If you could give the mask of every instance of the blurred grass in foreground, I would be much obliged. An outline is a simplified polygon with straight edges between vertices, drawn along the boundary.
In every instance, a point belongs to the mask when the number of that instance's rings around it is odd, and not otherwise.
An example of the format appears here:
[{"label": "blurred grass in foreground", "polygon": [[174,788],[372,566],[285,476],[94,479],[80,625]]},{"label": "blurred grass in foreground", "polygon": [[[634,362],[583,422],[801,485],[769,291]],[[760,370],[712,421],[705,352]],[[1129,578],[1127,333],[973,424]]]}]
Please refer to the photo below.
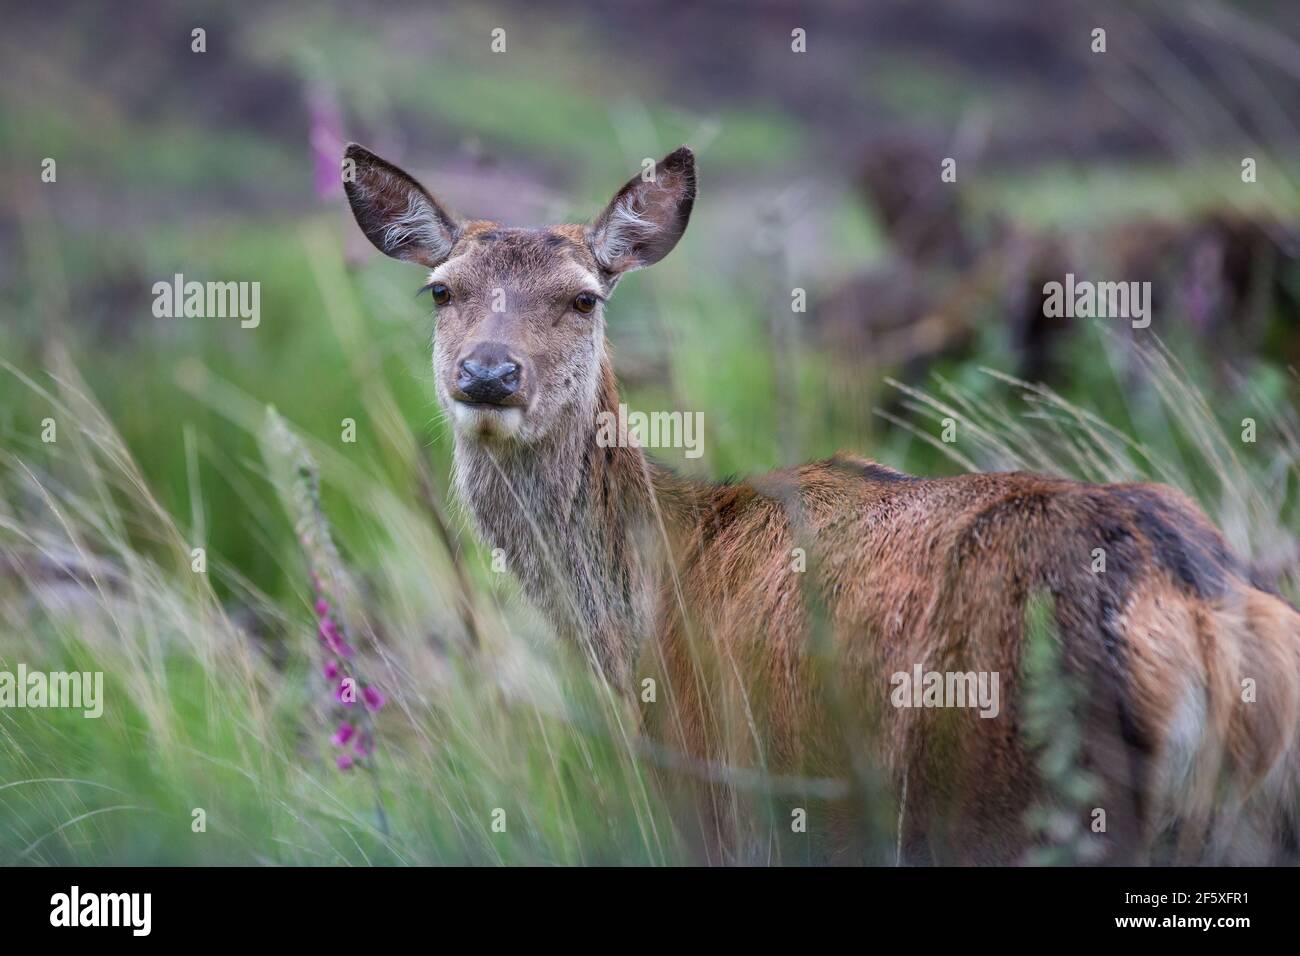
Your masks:
[{"label": "blurred grass in foreground", "polygon": [[[53,348],[51,378],[26,381],[29,396],[61,424],[57,444],[40,446],[7,438],[0,473],[0,600],[7,635],[0,668],[104,670],[107,707],[97,722],[60,710],[0,710],[0,861],[33,863],[212,862],[273,863],[672,863],[693,859],[689,815],[666,805],[653,779],[672,759],[637,738],[635,714],[609,694],[571,650],[541,639],[531,614],[510,601],[511,586],[469,561],[482,645],[470,646],[458,611],[457,578],[419,490],[424,448],[394,392],[377,376],[357,384],[373,446],[362,463],[329,438],[306,438],[322,462],[328,501],[350,502],[340,544],[357,574],[365,621],[361,652],[391,702],[379,717],[378,790],[391,835],[380,832],[370,780],[335,770],[306,652],[315,632],[306,569],[259,459],[236,461],[254,537],[288,582],[284,594],[272,595],[213,550],[209,575],[189,570],[196,527],[206,525],[201,453],[187,462],[191,527],[159,504],[112,423],[105,418],[64,351]],[[1131,433],[1044,389],[991,376],[993,397],[976,397],[959,385],[942,383],[935,394],[911,390],[911,425],[934,441],[928,418],[955,417],[963,441],[940,449],[975,467],[1029,467],[1103,481],[1155,477],[1194,491],[1237,548],[1253,559],[1295,529],[1300,456],[1294,412],[1260,405],[1267,442],[1243,446],[1184,373],[1158,350],[1146,357],[1136,386],[1131,368],[1114,366],[1114,393],[1131,397]],[[191,370],[186,386],[240,441],[256,447],[263,406],[206,370]],[[815,856],[791,850],[760,774],[743,788],[736,813],[758,819],[740,859],[802,862]],[[335,333],[346,340],[360,314],[336,301]],[[1300,590],[1295,562],[1282,566],[1277,583],[1293,600]],[[195,807],[207,814],[206,833],[190,831]],[[505,810],[506,834],[490,830],[496,809]],[[891,834],[879,832],[880,855],[888,859]]]}]

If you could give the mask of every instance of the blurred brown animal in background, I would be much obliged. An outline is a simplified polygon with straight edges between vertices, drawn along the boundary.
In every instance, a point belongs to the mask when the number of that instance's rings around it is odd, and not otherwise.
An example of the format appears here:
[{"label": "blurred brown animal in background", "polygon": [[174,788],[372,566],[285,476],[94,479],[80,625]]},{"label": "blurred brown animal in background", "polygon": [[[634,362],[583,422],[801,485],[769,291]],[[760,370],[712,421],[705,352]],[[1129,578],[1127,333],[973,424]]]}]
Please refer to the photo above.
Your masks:
[{"label": "blurred brown animal in background", "polygon": [[1263,354],[1285,365],[1300,365],[1300,225],[1262,213],[1210,210],[1183,221],[1135,218],[1098,228],[1041,231],[1011,224],[996,216],[976,216],[961,184],[940,181],[941,144],[912,135],[887,137],[868,148],[858,178],[861,195],[879,223],[889,250],[885,262],[831,283],[808,313],[812,334],[832,355],[841,356],[849,392],[865,367],[889,371],[909,382],[919,382],[938,361],[969,357],[977,327],[989,317],[1002,325],[1005,344],[1014,357],[1016,374],[1029,381],[1059,384],[1068,376],[1061,348],[1075,320],[1044,316],[1043,286],[1068,274],[1110,281],[1150,281],[1161,336],[1173,337],[1186,330],[1211,343],[1221,369]]}]

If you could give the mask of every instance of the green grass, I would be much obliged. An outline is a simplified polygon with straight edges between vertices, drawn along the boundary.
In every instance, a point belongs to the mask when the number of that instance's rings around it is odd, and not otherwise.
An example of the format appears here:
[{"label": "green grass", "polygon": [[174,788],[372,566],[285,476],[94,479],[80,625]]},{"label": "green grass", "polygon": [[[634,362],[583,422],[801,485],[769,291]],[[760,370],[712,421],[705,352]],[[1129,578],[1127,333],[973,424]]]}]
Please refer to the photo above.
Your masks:
[{"label": "green grass", "polygon": [[[0,131],[18,169],[57,155],[61,183],[14,210],[12,277],[0,300],[0,669],[103,670],[107,705],[98,721],[68,711],[0,709],[0,863],[679,863],[697,859],[696,820],[658,778],[682,771],[638,734],[635,714],[597,681],[575,651],[554,644],[507,577],[495,573],[458,507],[446,498],[451,445],[431,388],[428,300],[414,300],[419,271],[375,258],[350,266],[339,243],[352,228],[340,209],[311,206],[307,144],[232,124],[218,136],[191,117],[178,90],[149,118],[126,116],[89,81],[51,68],[45,82],[0,90]],[[375,36],[326,13],[298,13],[234,38],[254,65],[332,81],[360,132],[414,128],[444,156],[468,140],[573,186],[572,208],[589,212],[631,173],[628,156],[698,138],[706,189],[682,248],[655,269],[623,281],[609,311],[617,358],[660,360],[664,374],[637,378],[628,405],[705,411],[706,457],[674,463],[713,478],[758,472],[846,449],[925,475],[971,467],[1040,469],[1101,481],[1154,476],[1192,492],[1244,556],[1267,564],[1293,544],[1300,521],[1300,455],[1290,373],[1264,358],[1238,383],[1216,381],[1211,358],[1174,333],[1177,366],[1159,353],[1139,369],[1103,324],[1079,323],[1065,349],[1075,360],[1059,396],[981,371],[1006,368],[1003,317],[982,315],[975,353],[938,366],[922,392],[907,393],[900,424],[875,413],[901,395],[871,369],[846,399],[827,379],[827,355],[774,344],[769,325],[790,294],[773,258],[742,246],[758,205],[710,184],[804,180],[819,145],[797,115],[730,103],[696,116],[599,44],[555,69],[556,36],[535,23],[512,33],[509,58],[486,61],[488,19],[469,17],[440,35]],[[372,773],[335,768],[306,566],[262,430],[274,405],[321,467],[323,508],[357,588],[350,604],[367,669],[387,694]],[[1295,211],[1294,170],[1262,157],[1259,190],[1242,186],[1235,157],[1210,157],[1174,168],[1049,169],[979,179],[974,205],[1029,225],[1071,228],[1141,211],[1184,217],[1214,199]],[[262,282],[262,326],[244,331],[235,320],[152,318],[150,285],[173,274]],[[791,840],[789,783],[722,766],[741,786],[748,862],[817,861],[812,841]],[[822,246],[798,252],[839,272],[879,259],[885,248],[877,222],[839,185]],[[884,98],[898,108],[954,116],[953,79],[901,64]],[[893,859],[888,806],[872,820],[879,859]],[[477,610],[478,647],[464,628],[462,579]],[[447,40],[468,24],[484,34],[482,50]],[[1280,588],[1300,596],[1296,562],[1281,564]],[[1071,797],[1069,754],[1046,753]],[[1243,417],[1258,421],[1258,443],[1238,440]],[[955,446],[937,439],[946,417],[959,423]],[[192,548],[206,548],[208,572],[191,571]],[[43,419],[56,419],[58,442],[41,442]],[[357,421],[357,442],[340,441],[343,419]],[[452,549],[438,531],[438,513],[447,514]],[[491,829],[495,809],[505,811],[506,832]],[[206,811],[206,832],[194,832],[194,810]]]},{"label": "green grass", "polygon": [[[135,439],[121,438],[65,351],[50,350],[51,376],[5,374],[6,387],[26,408],[4,441],[0,547],[12,568],[1,580],[6,634],[0,668],[103,670],[107,682],[105,715],[96,722],[62,711],[0,710],[0,860],[8,862],[477,863],[684,862],[694,857],[690,814],[656,786],[663,763],[637,735],[635,714],[610,696],[573,651],[553,645],[456,519],[482,624],[481,647],[470,647],[458,610],[458,583],[418,483],[423,468],[444,483],[448,436],[432,420],[422,336],[372,312],[364,292],[387,267],[348,278],[328,242],[310,231],[302,240],[314,260],[300,291],[312,325],[282,330],[281,367],[251,348],[243,365],[210,342],[264,332],[198,326],[177,331],[197,339],[134,354],[136,377],[126,382],[98,364]],[[1156,355],[1140,388],[1127,379],[1110,336],[1097,330],[1094,389],[1113,398],[1119,427],[1052,393],[977,374],[978,390],[950,382],[910,399],[914,437],[896,427],[879,458],[927,472],[944,453],[983,467],[1028,467],[1108,481],[1152,475],[1192,490],[1248,557],[1284,544],[1297,523],[1298,449],[1294,414],[1247,389],[1265,431],[1257,446],[1235,439],[1232,407],[1211,407],[1187,374]],[[272,398],[322,464],[325,507],[354,575],[367,664],[391,700],[381,716],[374,774],[334,769],[314,656],[307,566],[277,492],[276,463],[259,442],[267,400]],[[703,334],[676,306],[664,321],[681,325],[669,375],[690,404],[711,410],[709,468],[747,470],[779,462],[770,386],[776,359],[741,312],[712,317],[707,340],[730,349],[733,363],[719,379],[701,359]],[[746,858],[804,860],[811,851],[780,835],[787,804],[760,776],[740,806],[756,820]],[[798,418],[808,452],[836,445],[824,391],[811,374],[798,377]],[[56,445],[40,444],[30,423],[47,412],[62,424]],[[188,551],[199,540],[209,548],[209,574],[191,571]],[[356,416],[364,440],[342,444],[336,420]],[[959,443],[938,443],[939,420],[958,420]],[[324,368],[332,387],[303,392],[297,383],[319,381]],[[195,808],[206,811],[206,833],[190,829]],[[1280,583],[1293,596],[1299,591],[1293,567]],[[309,349],[320,367],[309,371],[295,348]],[[505,811],[506,833],[490,828],[497,809]],[[163,402],[172,414],[163,429],[156,413]],[[629,400],[653,408],[653,391]]]}]

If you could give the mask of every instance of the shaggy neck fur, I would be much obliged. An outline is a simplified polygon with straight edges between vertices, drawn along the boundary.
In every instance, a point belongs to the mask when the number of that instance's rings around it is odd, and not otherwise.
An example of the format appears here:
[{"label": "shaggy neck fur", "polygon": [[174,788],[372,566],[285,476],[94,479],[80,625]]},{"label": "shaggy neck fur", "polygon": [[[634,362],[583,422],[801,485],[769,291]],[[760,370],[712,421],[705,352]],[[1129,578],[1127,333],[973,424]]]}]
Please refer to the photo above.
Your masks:
[{"label": "shaggy neck fur", "polygon": [[615,687],[628,690],[637,654],[652,631],[658,601],[668,570],[669,557],[688,536],[710,486],[686,482],[648,460],[638,447],[601,447],[597,442],[596,416],[600,411],[617,411],[618,391],[608,357],[603,361],[595,402],[585,407],[573,407],[542,442],[528,446],[457,439],[455,467],[458,491],[471,508],[481,532],[493,548],[503,549],[509,569],[519,578],[530,600],[545,613],[561,638],[576,641]]}]

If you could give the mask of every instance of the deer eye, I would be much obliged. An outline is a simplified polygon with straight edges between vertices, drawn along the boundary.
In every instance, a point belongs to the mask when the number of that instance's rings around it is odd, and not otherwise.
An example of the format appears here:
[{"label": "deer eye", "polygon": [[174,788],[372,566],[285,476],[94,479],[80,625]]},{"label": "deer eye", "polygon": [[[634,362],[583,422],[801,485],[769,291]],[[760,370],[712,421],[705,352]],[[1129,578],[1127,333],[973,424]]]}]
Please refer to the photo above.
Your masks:
[{"label": "deer eye", "polygon": [[573,303],[573,307],[579,312],[584,314],[588,314],[592,312],[596,306],[597,300],[596,296],[590,293],[584,292],[576,296]]},{"label": "deer eye", "polygon": [[447,285],[440,283],[434,283],[429,287],[435,304],[441,306],[445,305],[450,301],[451,293]]}]

